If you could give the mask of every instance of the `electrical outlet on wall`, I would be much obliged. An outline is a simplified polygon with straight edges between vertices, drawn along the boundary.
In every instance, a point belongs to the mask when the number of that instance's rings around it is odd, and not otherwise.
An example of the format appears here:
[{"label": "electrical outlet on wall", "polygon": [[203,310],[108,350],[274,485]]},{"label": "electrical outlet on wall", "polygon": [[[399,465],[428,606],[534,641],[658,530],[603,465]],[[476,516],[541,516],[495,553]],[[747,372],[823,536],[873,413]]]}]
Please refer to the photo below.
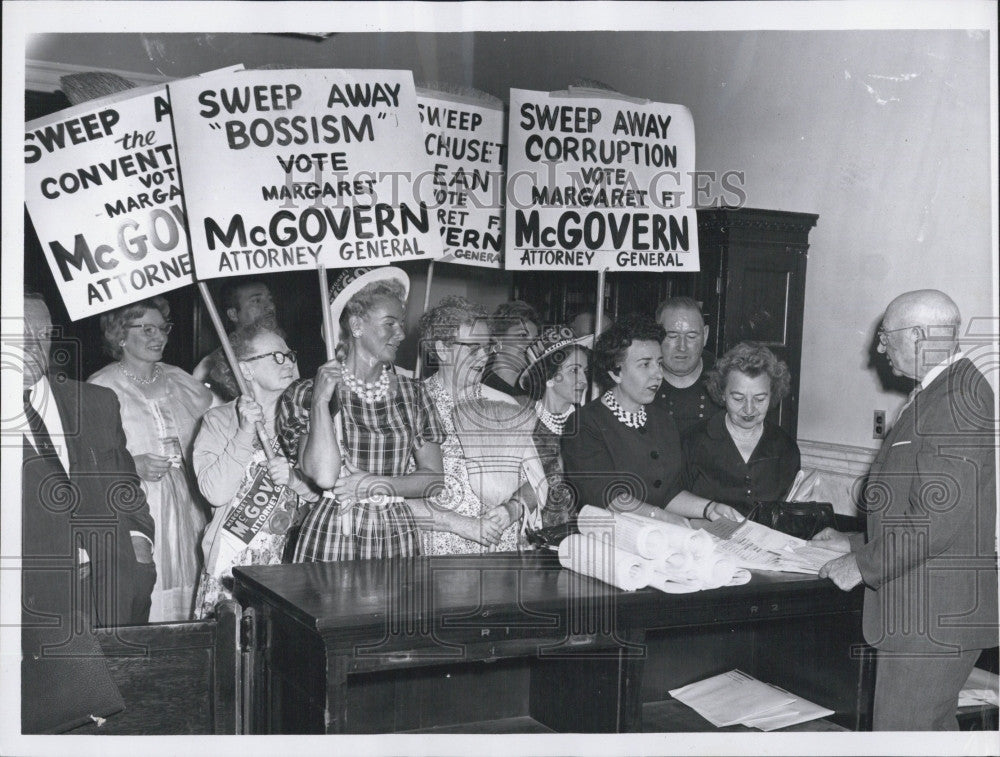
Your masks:
[{"label": "electrical outlet on wall", "polygon": [[884,439],[886,435],[886,411],[875,409],[873,415],[873,438],[878,439]]}]

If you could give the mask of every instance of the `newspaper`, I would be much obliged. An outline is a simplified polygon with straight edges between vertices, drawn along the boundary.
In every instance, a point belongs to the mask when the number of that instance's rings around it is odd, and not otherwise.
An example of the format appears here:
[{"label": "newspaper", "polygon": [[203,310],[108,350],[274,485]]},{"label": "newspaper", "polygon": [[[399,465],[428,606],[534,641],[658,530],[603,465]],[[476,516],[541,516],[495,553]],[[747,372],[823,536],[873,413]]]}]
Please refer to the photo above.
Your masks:
[{"label": "newspaper", "polygon": [[750,569],[811,574],[817,574],[824,564],[841,556],[840,552],[816,546],[805,540],[782,533],[761,524],[746,521],[738,522],[723,518],[701,526],[716,540],[716,551],[733,557],[739,567]]},{"label": "newspaper", "polygon": [[764,683],[738,670],[734,670],[670,691],[671,696],[692,708],[716,727],[722,727],[740,724],[766,731],[770,731],[834,714],[833,710],[828,709],[790,693],[778,687]]}]

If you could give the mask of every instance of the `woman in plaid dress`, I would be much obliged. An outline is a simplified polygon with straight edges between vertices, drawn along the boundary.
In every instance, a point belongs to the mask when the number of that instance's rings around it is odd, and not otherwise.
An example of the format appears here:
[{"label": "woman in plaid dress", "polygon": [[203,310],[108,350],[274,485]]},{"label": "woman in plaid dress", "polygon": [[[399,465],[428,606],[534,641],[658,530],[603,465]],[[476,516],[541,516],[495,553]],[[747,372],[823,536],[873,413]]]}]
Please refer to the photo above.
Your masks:
[{"label": "woman in plaid dress", "polygon": [[327,494],[304,520],[294,558],[295,562],[332,561],[416,555],[420,552],[417,519],[433,518],[423,499],[435,495],[443,483],[441,443],[445,438],[433,407],[420,382],[395,374],[392,369],[397,350],[404,337],[403,322],[408,280],[403,271],[388,266],[376,269],[346,271],[334,285],[331,294],[334,322],[339,324],[342,340],[338,347],[338,358],[321,365],[314,379],[293,383],[282,397],[279,410],[279,429],[287,455],[298,462],[299,469]]}]

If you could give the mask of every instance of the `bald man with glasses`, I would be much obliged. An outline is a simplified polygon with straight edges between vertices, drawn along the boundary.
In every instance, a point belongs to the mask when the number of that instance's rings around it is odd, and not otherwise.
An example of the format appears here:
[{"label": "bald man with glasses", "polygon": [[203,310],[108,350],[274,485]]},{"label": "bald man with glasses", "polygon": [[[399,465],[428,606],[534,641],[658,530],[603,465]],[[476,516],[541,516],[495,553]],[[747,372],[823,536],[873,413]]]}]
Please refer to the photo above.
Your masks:
[{"label": "bald man with glasses", "polygon": [[961,316],[955,303],[942,292],[928,289],[903,293],[888,305],[877,333],[879,352],[885,355],[895,375],[912,380],[914,389],[872,464],[861,505],[867,510],[867,533],[849,535],[826,529],[815,537],[817,543],[845,553],[822,568],[819,576],[831,578],[843,591],[865,584],[863,623],[865,640],[878,650],[874,711],[874,730],[957,730],[957,696],[983,649],[996,646],[998,633],[996,526],[996,433],[993,390],[977,366],[960,352],[958,338]]}]

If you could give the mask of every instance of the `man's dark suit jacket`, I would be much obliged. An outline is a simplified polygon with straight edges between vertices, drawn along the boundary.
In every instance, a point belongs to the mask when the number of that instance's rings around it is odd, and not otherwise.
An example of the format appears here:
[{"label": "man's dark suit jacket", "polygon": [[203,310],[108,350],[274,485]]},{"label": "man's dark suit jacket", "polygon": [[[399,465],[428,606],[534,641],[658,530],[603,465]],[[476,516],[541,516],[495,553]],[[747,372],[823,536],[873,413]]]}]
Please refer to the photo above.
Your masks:
[{"label": "man's dark suit jacket", "polygon": [[[22,491],[22,726],[23,732],[49,732],[73,727],[74,714],[84,701],[100,702],[108,697],[92,690],[103,668],[86,657],[100,651],[88,629],[91,621],[96,625],[123,625],[147,622],[155,571],[137,562],[131,540],[133,530],[154,539],[154,524],[131,457],[128,453],[116,395],[108,389],[56,377],[49,381],[64,429],[69,462],[68,478],[60,466],[38,454],[26,437],[23,444]],[[82,546],[90,556],[90,581],[81,583],[77,566],[77,546]]]},{"label": "man's dark suit jacket", "polygon": [[997,557],[995,541],[996,493],[994,399],[991,387],[973,363],[963,357],[941,372],[904,410],[873,462],[863,501],[868,512],[866,544],[854,546],[858,563],[866,588],[863,621],[865,639],[872,645],[884,651],[933,653],[986,648],[998,644]]}]

